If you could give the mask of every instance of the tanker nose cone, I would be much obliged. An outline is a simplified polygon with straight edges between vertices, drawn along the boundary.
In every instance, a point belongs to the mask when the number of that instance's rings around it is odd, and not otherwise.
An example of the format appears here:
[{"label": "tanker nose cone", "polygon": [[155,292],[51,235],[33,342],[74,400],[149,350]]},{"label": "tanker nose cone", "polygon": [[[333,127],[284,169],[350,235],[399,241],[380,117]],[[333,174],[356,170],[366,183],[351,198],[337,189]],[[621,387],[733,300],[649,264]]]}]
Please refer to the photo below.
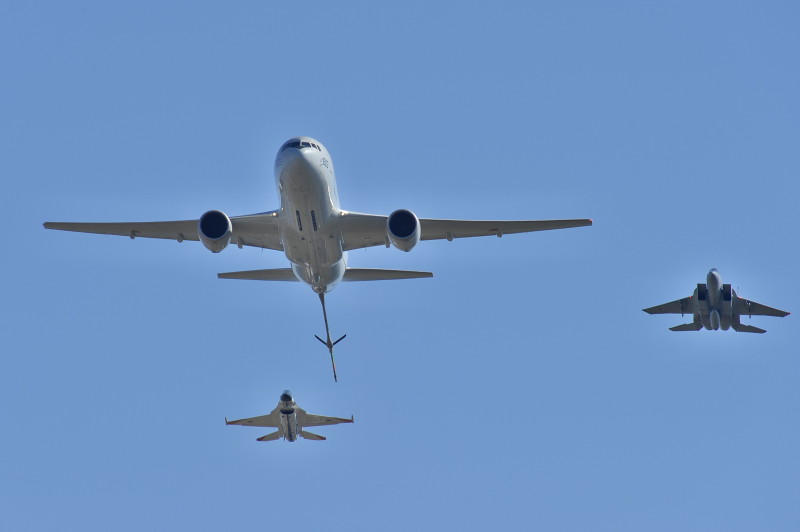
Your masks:
[{"label": "tanker nose cone", "polygon": [[291,393],[289,390],[285,390],[287,391],[284,391],[280,398],[281,401],[285,402],[289,402],[293,401]]}]

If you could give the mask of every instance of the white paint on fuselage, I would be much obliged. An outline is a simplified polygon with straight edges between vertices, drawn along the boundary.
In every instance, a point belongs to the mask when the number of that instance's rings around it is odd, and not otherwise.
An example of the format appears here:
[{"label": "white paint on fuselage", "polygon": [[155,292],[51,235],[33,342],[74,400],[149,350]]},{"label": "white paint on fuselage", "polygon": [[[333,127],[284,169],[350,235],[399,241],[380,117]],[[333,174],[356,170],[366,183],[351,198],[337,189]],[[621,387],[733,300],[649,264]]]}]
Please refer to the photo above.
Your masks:
[{"label": "white paint on fuselage", "polygon": [[[342,279],[346,268],[346,252],[342,251],[342,237],[337,221],[340,211],[333,164],[327,149],[319,142],[309,137],[295,137],[286,142],[276,156],[274,171],[280,199],[281,234],[285,255],[290,262],[295,276],[301,281],[310,285],[316,293],[327,293]],[[320,147],[286,147],[293,142],[312,144]]]}]

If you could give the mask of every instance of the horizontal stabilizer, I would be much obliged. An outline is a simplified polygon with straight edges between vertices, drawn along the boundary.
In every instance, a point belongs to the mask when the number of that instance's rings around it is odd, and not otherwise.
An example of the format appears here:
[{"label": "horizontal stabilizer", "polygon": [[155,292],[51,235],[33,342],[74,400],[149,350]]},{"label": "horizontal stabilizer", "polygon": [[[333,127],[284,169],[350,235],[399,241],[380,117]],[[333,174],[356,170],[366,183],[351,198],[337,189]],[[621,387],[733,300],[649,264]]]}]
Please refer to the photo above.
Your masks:
[{"label": "horizontal stabilizer", "polygon": [[371,269],[349,268],[345,272],[343,280],[352,282],[357,281],[367,281],[390,280],[421,278],[429,278],[434,276],[431,272],[402,270],[380,269]]},{"label": "horizontal stabilizer", "polygon": [[277,431],[270,434],[257,438],[257,441],[273,441],[278,439],[282,436],[281,431]]},{"label": "horizontal stabilizer", "polygon": [[735,331],[739,332],[760,333],[764,333],[767,331],[753,326],[742,324],[733,324],[732,327]]},{"label": "horizontal stabilizer", "polygon": [[675,326],[670,328],[671,331],[698,331],[703,327],[701,323],[686,323],[688,324],[683,324]]},{"label": "horizontal stabilizer", "polygon": [[326,438],[322,436],[312,433],[305,431],[300,431],[299,435],[305,439],[314,440],[326,440]]},{"label": "horizontal stabilizer", "polygon": [[258,280],[269,281],[283,281],[294,282],[298,281],[291,268],[280,268],[278,269],[268,269],[244,271],[235,272],[219,273],[217,278],[224,279]]}]

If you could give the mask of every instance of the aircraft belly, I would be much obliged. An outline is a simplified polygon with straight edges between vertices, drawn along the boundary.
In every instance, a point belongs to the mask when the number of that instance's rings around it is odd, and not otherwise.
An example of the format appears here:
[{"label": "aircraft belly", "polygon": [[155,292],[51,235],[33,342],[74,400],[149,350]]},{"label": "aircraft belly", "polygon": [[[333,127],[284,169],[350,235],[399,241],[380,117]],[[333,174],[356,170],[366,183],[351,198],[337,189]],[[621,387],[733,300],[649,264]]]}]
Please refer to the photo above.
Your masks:
[{"label": "aircraft belly", "polygon": [[297,428],[297,424],[296,413],[290,414],[281,414],[281,428],[283,429],[284,437],[287,440],[291,442],[296,441],[298,432]]},{"label": "aircraft belly", "polygon": [[286,256],[291,263],[296,276],[302,281],[312,286],[316,293],[329,292],[342,278],[346,267],[340,238],[334,224],[337,211],[333,197],[334,192],[326,178],[313,172],[307,172],[283,178],[282,202],[289,221],[284,228],[282,237]]}]

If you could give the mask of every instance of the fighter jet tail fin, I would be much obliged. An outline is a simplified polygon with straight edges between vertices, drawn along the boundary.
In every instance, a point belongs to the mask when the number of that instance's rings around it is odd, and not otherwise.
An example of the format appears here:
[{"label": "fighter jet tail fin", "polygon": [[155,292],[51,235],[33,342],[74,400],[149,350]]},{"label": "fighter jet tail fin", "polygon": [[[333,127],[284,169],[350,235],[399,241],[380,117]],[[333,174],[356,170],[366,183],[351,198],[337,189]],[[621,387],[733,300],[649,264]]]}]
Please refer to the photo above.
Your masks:
[{"label": "fighter jet tail fin", "polygon": [[319,435],[305,431],[300,431],[300,436],[304,438],[304,439],[315,440],[326,440],[326,438],[320,435]]},{"label": "fighter jet tail fin", "polygon": [[257,438],[257,441],[273,441],[279,439],[281,436],[281,431],[277,431],[270,434]]},{"label": "fighter jet tail fin", "polygon": [[671,331],[699,331],[702,327],[702,323],[686,323],[688,324],[683,324],[675,326],[670,328]]},{"label": "fighter jet tail fin", "polygon": [[752,326],[743,324],[732,324],[733,329],[738,332],[761,333],[765,333],[766,330]]}]

